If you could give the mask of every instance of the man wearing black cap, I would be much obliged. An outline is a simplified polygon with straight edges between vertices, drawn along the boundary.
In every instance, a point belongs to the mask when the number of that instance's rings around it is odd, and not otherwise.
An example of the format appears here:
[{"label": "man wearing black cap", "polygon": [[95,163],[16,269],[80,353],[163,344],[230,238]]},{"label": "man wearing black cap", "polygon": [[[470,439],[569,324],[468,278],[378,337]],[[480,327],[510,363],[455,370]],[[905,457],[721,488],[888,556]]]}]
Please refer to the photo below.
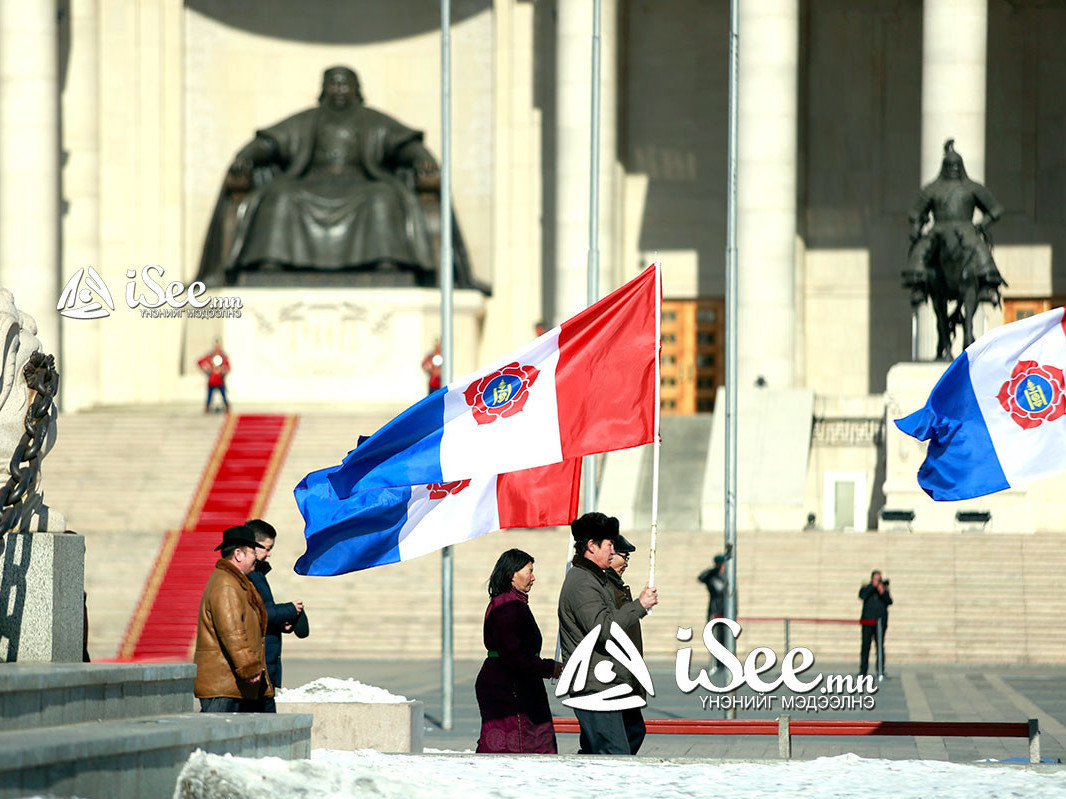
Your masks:
[{"label": "man wearing black cap", "polygon": [[273,697],[273,687],[266,672],[264,637],[267,623],[267,612],[260,595],[247,576],[254,569],[256,561],[256,542],[253,532],[242,525],[228,528],[223,532],[223,542],[215,549],[220,551],[220,557],[205,586],[200,605],[195,652],[196,674],[193,691],[200,700],[202,712],[263,712],[265,699]]},{"label": "man wearing black cap", "polygon": [[[248,577],[256,588],[266,608],[268,621],[265,640],[267,671],[275,691],[282,686],[282,666],[281,662],[282,634],[296,632],[299,637],[307,637],[296,629],[301,617],[306,628],[306,619],[303,615],[303,604],[300,600],[284,603],[276,603],[266,575],[271,571],[269,559],[276,541],[276,529],[269,523],[260,519],[251,519],[243,525],[253,533],[256,543],[256,562]],[[273,698],[265,700],[264,712],[277,712]]]},{"label": "man wearing black cap", "polygon": [[[599,624],[599,637],[592,653],[584,687],[570,694],[574,696],[603,692],[612,686],[599,680],[597,666],[605,660],[614,669],[614,664],[606,650],[612,623],[616,623],[625,631],[637,624],[658,601],[656,588],[646,586],[637,600],[618,606],[607,573],[619,534],[618,519],[593,511],[570,523],[575,543],[575,555],[561,590],[558,610],[562,656],[565,665],[583,639]],[[581,729],[579,754],[633,754],[643,739],[644,727],[642,718],[638,727],[620,710],[590,710],[574,708]]]},{"label": "man wearing black cap", "polygon": [[[633,600],[630,587],[624,583],[622,577],[628,567],[629,558],[637,548],[620,533],[615,542],[615,552],[609,562],[609,567],[605,572],[615,596],[616,605],[619,609]],[[632,755],[636,755],[647,731],[640,708],[624,709],[622,713],[629,740]],[[642,637],[640,622],[636,621],[624,631],[641,655],[643,654]],[[640,697],[646,698],[646,689],[632,673],[624,676]]]}]

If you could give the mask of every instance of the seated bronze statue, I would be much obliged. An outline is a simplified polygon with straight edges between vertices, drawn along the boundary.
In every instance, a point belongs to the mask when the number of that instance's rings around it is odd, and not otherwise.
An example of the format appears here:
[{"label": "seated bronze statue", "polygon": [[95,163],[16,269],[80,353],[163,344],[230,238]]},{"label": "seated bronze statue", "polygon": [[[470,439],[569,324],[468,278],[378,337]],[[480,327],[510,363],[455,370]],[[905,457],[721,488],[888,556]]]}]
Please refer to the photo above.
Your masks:
[{"label": "seated bronze statue", "polygon": [[[301,112],[263,130],[237,154],[224,183],[205,242],[198,278],[209,286],[292,284],[317,275],[349,275],[356,285],[436,286],[439,260],[439,169],[422,142],[422,133],[364,105],[357,74],[347,67],[333,67],[325,71],[318,107]],[[452,224],[456,287],[491,291],[474,279],[457,225]],[[336,277],[329,285],[344,285],[349,279]]]}]

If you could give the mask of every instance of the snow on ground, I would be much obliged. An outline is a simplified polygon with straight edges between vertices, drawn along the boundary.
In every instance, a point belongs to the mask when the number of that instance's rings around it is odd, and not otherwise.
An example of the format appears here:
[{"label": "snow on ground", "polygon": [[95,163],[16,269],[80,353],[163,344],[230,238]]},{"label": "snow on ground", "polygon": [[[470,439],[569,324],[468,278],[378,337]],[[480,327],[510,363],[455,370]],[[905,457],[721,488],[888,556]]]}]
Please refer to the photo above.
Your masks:
[{"label": "snow on ground", "polygon": [[757,762],[675,762],[667,760],[557,756],[388,755],[366,750],[356,751],[314,750],[311,760],[285,761],[276,758],[246,759],[195,752],[184,767],[174,795],[176,799],[355,799],[368,796],[377,799],[559,799],[598,796],[605,791],[651,799],[673,799],[686,796],[717,796],[776,799],[793,796],[805,799],[849,799],[870,794],[900,799],[937,799],[941,797],[1066,799],[1066,769],[1047,767],[962,765],[938,761],[897,761],[866,759],[850,754],[807,761]]},{"label": "snow on ground", "polygon": [[323,677],[298,688],[278,690],[275,697],[276,702],[344,702],[367,703],[397,703],[409,701],[403,696],[395,695],[382,688],[365,684],[353,679],[343,680],[331,677]]}]

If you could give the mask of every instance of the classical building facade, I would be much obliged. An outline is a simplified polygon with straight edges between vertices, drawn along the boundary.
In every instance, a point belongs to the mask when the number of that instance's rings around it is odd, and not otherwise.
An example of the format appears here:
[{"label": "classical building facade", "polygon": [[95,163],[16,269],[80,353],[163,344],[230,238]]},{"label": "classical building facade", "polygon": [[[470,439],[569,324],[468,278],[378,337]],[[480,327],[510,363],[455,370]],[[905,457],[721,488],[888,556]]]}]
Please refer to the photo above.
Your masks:
[{"label": "classical building facade", "polygon": [[[740,22],[739,183],[739,344],[741,385],[812,391],[823,419],[812,445],[842,440],[877,447],[869,426],[892,365],[911,359],[913,333],[921,357],[935,345],[930,316],[913,320],[899,277],[907,252],[907,210],[921,185],[936,176],[944,139],[953,138],[971,176],[988,184],[1008,211],[994,231],[1008,318],[1049,307],[1066,294],[1066,70],[1066,6],[1044,0],[742,0]],[[190,364],[217,334],[240,338],[250,347],[273,322],[246,302],[242,331],[201,320],[147,318],[125,302],[130,269],[136,296],[143,266],[158,263],[166,280],[192,281],[220,181],[235,152],[259,129],[315,102],[323,68],[341,62],[357,69],[368,103],[425,132],[430,149],[441,152],[439,12],[424,0],[336,3],[319,0],[63,0],[28,3],[0,0],[0,283],[14,290],[60,358],[63,408],[200,399],[201,377]],[[452,154],[455,205],[477,277],[494,285],[490,300],[464,299],[458,370],[497,358],[531,337],[535,321],[559,322],[585,304],[588,233],[592,10],[589,0],[454,0]],[[729,31],[728,0],[603,0],[599,244],[602,293],[631,277],[657,253],[663,262],[666,299],[664,385],[665,412],[709,411],[722,376]],[[426,323],[411,329],[352,305],[343,336],[321,320],[303,334],[358,362],[370,348],[397,373],[395,402],[417,399],[422,380],[417,355],[433,345],[432,301],[417,301]],[[62,318],[55,310],[61,291],[77,270],[92,265],[109,288],[116,308],[94,320]],[[865,507],[876,509],[879,477],[868,448],[861,463]],[[981,325],[1000,324],[1003,311],[988,311]]]}]

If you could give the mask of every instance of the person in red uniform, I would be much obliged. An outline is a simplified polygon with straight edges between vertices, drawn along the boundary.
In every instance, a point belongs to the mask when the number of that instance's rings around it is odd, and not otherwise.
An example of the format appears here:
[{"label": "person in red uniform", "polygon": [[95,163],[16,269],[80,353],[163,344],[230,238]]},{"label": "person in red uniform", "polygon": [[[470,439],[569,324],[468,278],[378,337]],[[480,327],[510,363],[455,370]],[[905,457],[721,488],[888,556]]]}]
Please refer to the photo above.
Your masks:
[{"label": "person in red uniform", "polygon": [[421,367],[427,374],[428,378],[428,394],[431,394],[440,389],[442,385],[441,371],[442,359],[440,342],[436,341],[432,351],[426,355],[422,362]]},{"label": "person in red uniform", "polygon": [[207,395],[205,407],[205,413],[210,412],[213,393],[217,391],[221,397],[226,413],[230,412],[225,389],[225,378],[230,370],[230,363],[222,348],[220,341],[216,340],[212,351],[198,361],[198,366],[207,376]]}]

